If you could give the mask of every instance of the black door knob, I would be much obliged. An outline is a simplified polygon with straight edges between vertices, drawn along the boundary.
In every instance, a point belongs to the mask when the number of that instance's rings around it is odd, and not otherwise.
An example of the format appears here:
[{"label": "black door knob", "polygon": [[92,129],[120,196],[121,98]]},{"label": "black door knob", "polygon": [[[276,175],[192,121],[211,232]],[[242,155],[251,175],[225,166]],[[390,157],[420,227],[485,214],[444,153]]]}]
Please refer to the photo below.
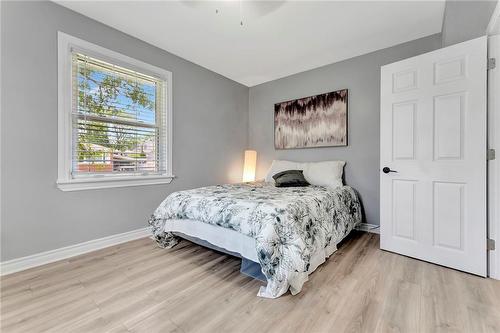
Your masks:
[{"label": "black door knob", "polygon": [[382,170],[383,172],[387,174],[388,173],[392,172],[396,173],[398,171],[392,170],[388,167],[384,167]]}]

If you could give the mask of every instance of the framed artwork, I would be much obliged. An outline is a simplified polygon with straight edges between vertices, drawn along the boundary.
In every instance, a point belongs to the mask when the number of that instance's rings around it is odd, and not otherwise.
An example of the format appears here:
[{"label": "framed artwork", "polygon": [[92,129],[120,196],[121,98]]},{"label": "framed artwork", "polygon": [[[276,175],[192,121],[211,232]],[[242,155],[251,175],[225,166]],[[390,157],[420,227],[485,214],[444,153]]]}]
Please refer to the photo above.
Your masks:
[{"label": "framed artwork", "polygon": [[348,89],[344,89],[336,91],[298,99],[277,103],[274,108],[274,133],[275,149],[281,149],[308,148],[319,147],[347,146]]}]

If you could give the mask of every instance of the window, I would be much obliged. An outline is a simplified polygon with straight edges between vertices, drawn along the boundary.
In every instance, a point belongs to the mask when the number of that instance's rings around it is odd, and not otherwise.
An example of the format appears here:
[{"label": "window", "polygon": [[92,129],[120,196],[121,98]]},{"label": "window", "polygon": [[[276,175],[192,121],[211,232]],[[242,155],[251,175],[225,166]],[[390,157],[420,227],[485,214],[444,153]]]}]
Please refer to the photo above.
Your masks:
[{"label": "window", "polygon": [[73,37],[59,32],[59,164],[58,187],[63,190],[74,190],[110,187],[167,183],[173,178],[171,171],[171,85],[171,73],[166,71]]}]

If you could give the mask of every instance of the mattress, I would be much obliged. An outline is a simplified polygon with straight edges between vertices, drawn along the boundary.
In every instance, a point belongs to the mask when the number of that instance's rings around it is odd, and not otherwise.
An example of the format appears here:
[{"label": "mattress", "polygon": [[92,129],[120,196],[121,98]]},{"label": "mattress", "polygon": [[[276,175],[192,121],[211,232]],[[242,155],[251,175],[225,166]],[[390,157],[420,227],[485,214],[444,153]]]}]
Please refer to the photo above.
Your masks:
[{"label": "mattress", "polygon": [[160,205],[150,220],[153,234],[159,246],[168,248],[176,245],[178,239],[174,232],[179,232],[194,235],[211,243],[241,254],[245,258],[257,259],[267,280],[267,285],[259,290],[258,296],[273,298],[278,297],[289,290],[294,294],[298,293],[311,272],[336,250],[336,246],[361,220],[361,207],[355,191],[346,185],[332,190],[317,186],[278,188],[272,184],[263,182],[238,184],[219,185],[172,193]]}]

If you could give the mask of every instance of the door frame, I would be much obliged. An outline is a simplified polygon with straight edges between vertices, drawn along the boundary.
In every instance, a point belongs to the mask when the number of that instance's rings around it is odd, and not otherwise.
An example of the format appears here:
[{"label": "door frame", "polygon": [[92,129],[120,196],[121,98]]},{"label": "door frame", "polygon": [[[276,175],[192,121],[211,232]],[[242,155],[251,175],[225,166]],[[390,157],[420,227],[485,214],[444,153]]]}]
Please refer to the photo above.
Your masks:
[{"label": "door frame", "polygon": [[488,70],[488,109],[487,113],[488,121],[488,148],[496,149],[497,158],[488,162],[488,178],[487,182],[488,188],[488,237],[496,242],[496,250],[489,251],[488,256],[488,277],[495,279],[500,280],[500,208],[498,203],[500,202],[500,134],[500,99],[498,95],[500,88],[500,1],[497,5],[493,13],[487,29],[488,39],[488,58],[492,57],[496,58],[497,64],[495,70]]}]

